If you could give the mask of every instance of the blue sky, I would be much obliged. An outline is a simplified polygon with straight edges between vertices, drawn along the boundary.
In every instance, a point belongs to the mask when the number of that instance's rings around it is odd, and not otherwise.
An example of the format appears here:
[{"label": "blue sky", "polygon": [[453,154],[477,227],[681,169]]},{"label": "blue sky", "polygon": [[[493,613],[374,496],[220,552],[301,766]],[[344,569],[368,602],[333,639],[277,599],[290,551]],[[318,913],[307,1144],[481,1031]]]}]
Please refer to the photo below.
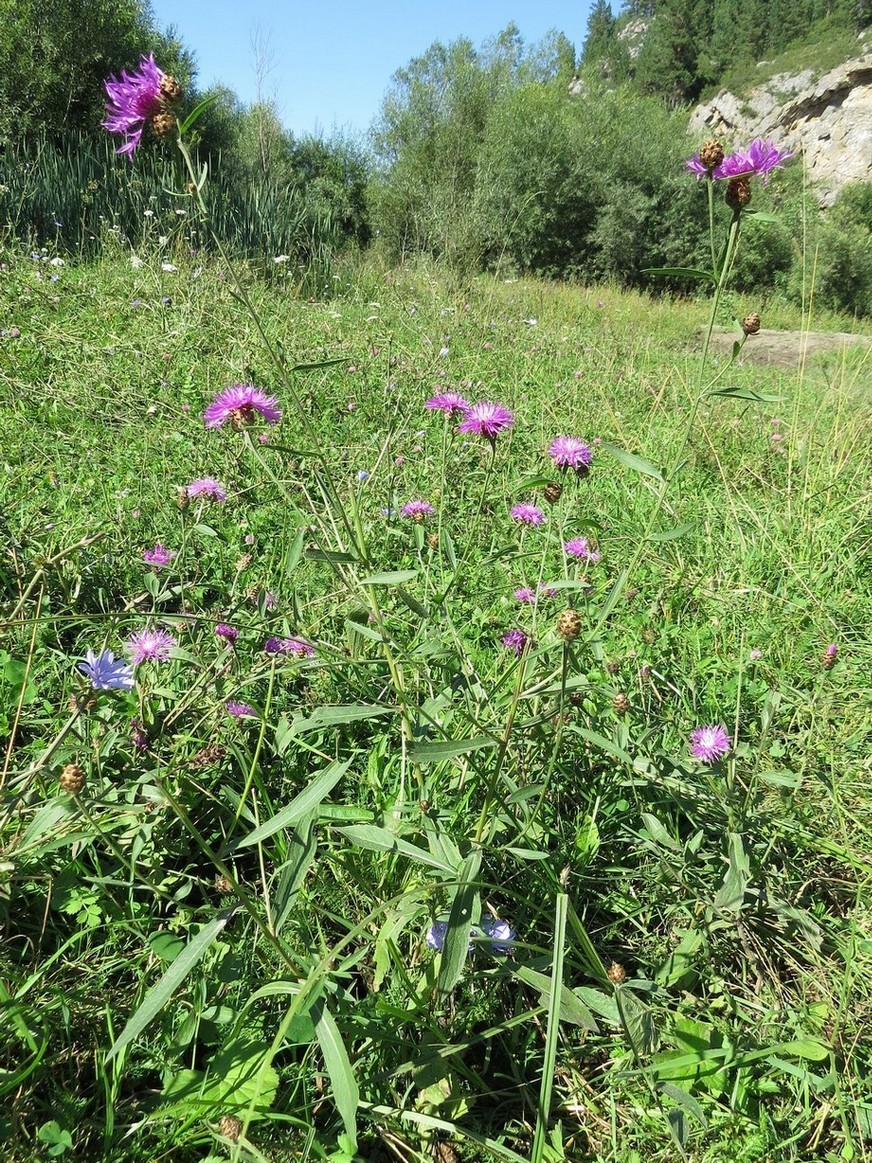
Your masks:
[{"label": "blue sky", "polygon": [[520,0],[514,4],[498,0],[433,0],[432,4],[415,0],[242,0],[151,0],[159,26],[175,25],[185,45],[196,53],[200,88],[219,82],[231,87],[245,104],[257,99],[254,40],[258,34],[267,45],[273,68],[263,81],[263,97],[274,100],[282,122],[297,135],[318,131],[329,136],[334,128],[365,132],[376,115],[394,72],[425,51],[434,40],[449,41],[465,35],[478,45],[514,21],[527,44],[540,40],[551,28],[563,32],[579,50],[586,30],[590,0]]}]

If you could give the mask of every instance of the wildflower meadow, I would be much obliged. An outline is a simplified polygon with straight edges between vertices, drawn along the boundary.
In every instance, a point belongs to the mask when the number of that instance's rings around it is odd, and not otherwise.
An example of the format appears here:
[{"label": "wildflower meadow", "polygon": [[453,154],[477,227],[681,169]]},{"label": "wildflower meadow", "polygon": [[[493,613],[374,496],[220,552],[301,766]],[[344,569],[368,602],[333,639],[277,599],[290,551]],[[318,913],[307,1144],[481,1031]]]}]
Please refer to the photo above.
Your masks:
[{"label": "wildflower meadow", "polygon": [[[729,284],[759,189],[799,160],[761,140],[729,153],[710,140],[688,161],[685,180],[709,210],[711,265],[662,269],[663,295],[487,275],[465,280],[424,262],[397,268],[351,259],[336,265],[331,294],[308,298],[284,262],[265,267],[210,245],[210,176],[189,143],[200,109],[187,110],[179,84],[151,57],[107,81],[106,130],[134,170],[143,135],[162,136],[179,214],[81,264],[6,240],[2,252],[3,605],[0,611],[0,1003],[0,1135],[5,1159],[511,1162],[865,1160],[872,1144],[870,684],[870,354],[850,347],[782,370],[746,359],[761,305]],[[774,305],[766,326],[811,327],[814,294],[802,309]],[[713,342],[727,321],[732,348]]]}]

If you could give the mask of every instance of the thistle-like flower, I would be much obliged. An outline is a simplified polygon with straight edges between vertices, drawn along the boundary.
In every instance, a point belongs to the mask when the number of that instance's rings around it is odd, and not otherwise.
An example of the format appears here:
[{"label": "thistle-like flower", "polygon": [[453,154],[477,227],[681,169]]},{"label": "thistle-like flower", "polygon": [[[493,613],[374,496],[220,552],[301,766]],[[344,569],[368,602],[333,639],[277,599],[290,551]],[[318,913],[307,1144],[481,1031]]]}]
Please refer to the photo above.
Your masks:
[{"label": "thistle-like flower", "polygon": [[227,493],[220,483],[215,478],[209,477],[194,479],[185,488],[185,492],[188,498],[195,498],[201,496],[209,497],[220,503],[224,503],[227,498]]},{"label": "thistle-like flower", "polygon": [[166,661],[170,656],[170,650],[175,644],[175,638],[166,631],[148,625],[146,628],[133,634],[127,639],[126,646],[135,667],[145,661]]},{"label": "thistle-like flower", "polygon": [[724,757],[731,750],[731,741],[723,724],[699,726],[690,735],[690,748],[691,754],[702,762],[712,764]]},{"label": "thistle-like flower", "polygon": [[270,425],[277,424],[281,418],[281,411],[277,404],[276,398],[265,393],[251,384],[232,384],[217,394],[212,402],[204,411],[203,416],[205,427],[212,429],[220,428],[230,421],[234,428],[241,430],[254,422],[258,414]]},{"label": "thistle-like flower", "polygon": [[416,499],[406,503],[401,510],[401,515],[410,519],[416,523],[423,523],[426,518],[434,513],[434,508],[430,503],[420,499]]},{"label": "thistle-like flower", "polygon": [[470,409],[470,404],[461,393],[451,390],[436,394],[425,402],[425,408],[436,411],[440,411],[451,417],[454,413],[464,414]]},{"label": "thistle-like flower", "polygon": [[479,435],[485,438],[494,446],[497,437],[500,433],[509,429],[514,424],[514,417],[511,411],[502,404],[490,401],[480,401],[469,406],[464,419],[457,427],[457,432]]},{"label": "thistle-like flower", "polygon": [[526,502],[522,502],[514,506],[510,511],[511,518],[518,523],[533,526],[537,526],[543,524],[546,520],[544,512],[534,504]]},{"label": "thistle-like flower", "polygon": [[159,136],[172,131],[176,121],[165,106],[181,97],[181,90],[175,79],[163,72],[151,56],[142,58],[136,69],[130,72],[122,70],[119,76],[109,78],[104,85],[107,95],[107,111],[102,126],[110,132],[123,135],[126,141],[117,149],[117,154],[125,154],[132,158],[141,141],[142,134],[146,124],[152,124]]},{"label": "thistle-like flower", "polygon": [[593,450],[588,444],[576,437],[570,436],[559,436],[553,440],[549,448],[548,453],[555,465],[563,469],[571,468],[580,476],[586,476],[593,458]]}]

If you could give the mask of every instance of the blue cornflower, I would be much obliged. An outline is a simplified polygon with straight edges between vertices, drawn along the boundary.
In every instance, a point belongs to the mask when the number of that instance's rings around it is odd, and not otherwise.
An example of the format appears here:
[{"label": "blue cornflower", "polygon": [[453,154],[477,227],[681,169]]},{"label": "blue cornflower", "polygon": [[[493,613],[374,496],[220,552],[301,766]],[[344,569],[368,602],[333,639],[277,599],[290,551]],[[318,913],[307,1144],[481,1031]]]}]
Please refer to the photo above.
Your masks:
[{"label": "blue cornflower", "polygon": [[86,659],[77,663],[77,667],[89,680],[95,690],[111,690],[115,689],[130,690],[134,688],[134,677],[132,667],[121,660],[116,660],[113,651],[106,649],[97,657],[90,648],[86,653]]}]

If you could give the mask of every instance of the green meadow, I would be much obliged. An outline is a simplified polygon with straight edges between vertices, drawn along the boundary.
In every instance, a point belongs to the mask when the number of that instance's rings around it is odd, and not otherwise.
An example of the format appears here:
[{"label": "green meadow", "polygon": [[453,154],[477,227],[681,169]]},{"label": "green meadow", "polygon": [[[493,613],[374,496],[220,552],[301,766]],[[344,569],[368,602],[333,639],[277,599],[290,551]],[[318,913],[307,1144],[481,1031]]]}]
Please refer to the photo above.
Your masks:
[{"label": "green meadow", "polygon": [[[872,356],[861,346],[815,356],[789,371],[702,352],[711,301],[523,278],[461,277],[434,263],[387,269],[373,259],[337,259],[315,294],[289,261],[229,262],[191,246],[171,207],[132,257],[120,234],[87,263],[10,243],[2,251],[0,374],[2,457],[0,661],[0,999],[0,1137],[7,1160],[507,1161],[617,1163],[867,1159],[872,1136],[870,844],[870,485]],[[78,664],[108,649],[128,667],[142,631],[169,635],[167,649],[137,662],[129,689],[97,689]],[[515,420],[489,441],[425,402],[445,391],[506,406]],[[203,410],[230,384],[256,385],[282,409],[277,425],[250,411],[207,429]],[[854,329],[852,320],[814,312],[771,303],[764,327]],[[553,464],[553,439],[572,434],[593,450],[586,473]],[[729,748],[709,761],[691,753],[691,732],[720,724]],[[724,295],[718,326],[759,308],[752,295]],[[224,501],[186,488],[204,477],[220,482]],[[541,524],[511,517],[521,504],[536,506]]]}]

